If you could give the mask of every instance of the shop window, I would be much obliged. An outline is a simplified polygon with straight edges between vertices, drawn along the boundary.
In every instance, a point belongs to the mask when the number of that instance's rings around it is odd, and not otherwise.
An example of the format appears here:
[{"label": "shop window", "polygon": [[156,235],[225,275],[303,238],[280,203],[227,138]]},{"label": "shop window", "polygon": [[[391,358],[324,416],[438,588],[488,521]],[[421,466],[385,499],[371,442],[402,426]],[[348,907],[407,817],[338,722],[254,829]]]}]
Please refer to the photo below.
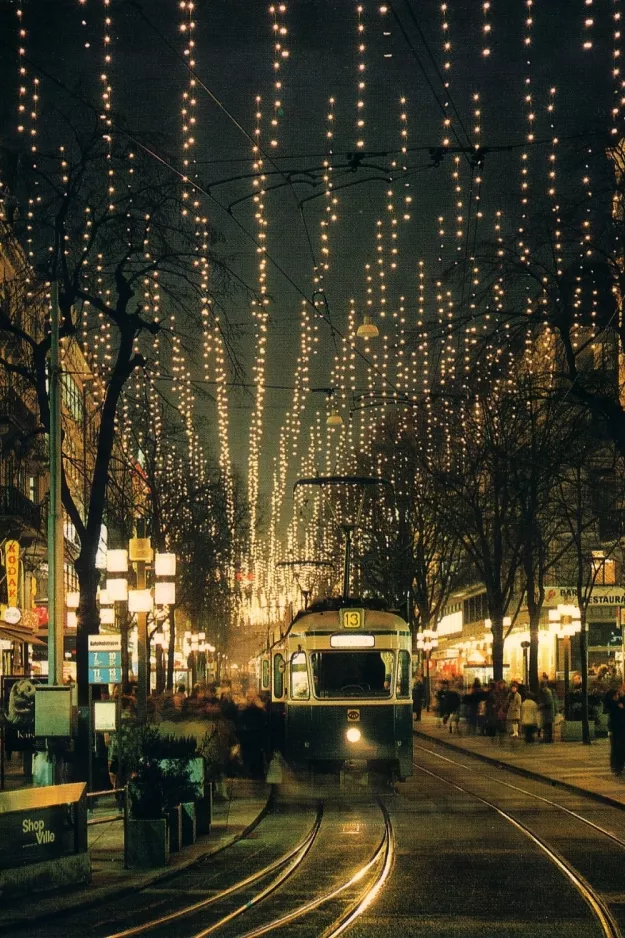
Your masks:
[{"label": "shop window", "polygon": [[290,668],[291,690],[291,697],[294,699],[308,699],[310,695],[309,680],[308,675],[306,655],[304,652],[297,652],[292,655]]},{"label": "shop window", "polygon": [[269,660],[265,658],[262,661],[262,668],[261,685],[263,690],[269,689],[270,674],[269,665]]}]

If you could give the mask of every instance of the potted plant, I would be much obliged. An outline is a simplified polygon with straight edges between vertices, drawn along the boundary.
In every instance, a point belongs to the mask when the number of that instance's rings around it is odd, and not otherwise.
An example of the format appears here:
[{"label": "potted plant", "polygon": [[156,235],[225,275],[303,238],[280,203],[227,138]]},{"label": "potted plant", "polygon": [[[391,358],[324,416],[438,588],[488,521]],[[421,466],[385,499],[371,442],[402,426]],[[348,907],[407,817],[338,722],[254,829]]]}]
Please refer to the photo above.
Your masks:
[{"label": "potted plant", "polygon": [[137,765],[129,781],[129,790],[131,813],[127,828],[127,865],[132,868],[161,866],[165,864],[170,850],[181,849],[181,803],[194,800],[196,789],[190,778],[189,764],[195,753],[196,741],[161,736],[156,728],[148,726],[138,730],[139,737]]}]

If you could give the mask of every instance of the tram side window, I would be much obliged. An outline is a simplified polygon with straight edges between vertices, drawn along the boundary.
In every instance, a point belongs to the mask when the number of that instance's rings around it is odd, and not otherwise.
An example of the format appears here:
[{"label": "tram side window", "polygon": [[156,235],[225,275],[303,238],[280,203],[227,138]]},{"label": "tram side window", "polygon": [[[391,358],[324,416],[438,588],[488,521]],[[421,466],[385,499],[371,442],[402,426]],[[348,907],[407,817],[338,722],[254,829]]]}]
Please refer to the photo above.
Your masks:
[{"label": "tram side window", "polygon": [[274,694],[275,698],[282,698],[284,691],[284,657],[280,654],[275,654],[273,661],[273,672]]},{"label": "tram side window", "polygon": [[269,689],[270,670],[269,669],[269,660],[266,658],[262,660],[262,675],[261,679],[262,685],[262,689],[265,690]]},{"label": "tram side window", "polygon": [[396,697],[408,698],[410,695],[410,656],[409,652],[405,650],[401,650],[398,654],[398,665],[397,674]]},{"label": "tram side window", "polygon": [[310,695],[306,656],[305,652],[295,652],[291,658],[291,697],[294,699],[308,699]]}]

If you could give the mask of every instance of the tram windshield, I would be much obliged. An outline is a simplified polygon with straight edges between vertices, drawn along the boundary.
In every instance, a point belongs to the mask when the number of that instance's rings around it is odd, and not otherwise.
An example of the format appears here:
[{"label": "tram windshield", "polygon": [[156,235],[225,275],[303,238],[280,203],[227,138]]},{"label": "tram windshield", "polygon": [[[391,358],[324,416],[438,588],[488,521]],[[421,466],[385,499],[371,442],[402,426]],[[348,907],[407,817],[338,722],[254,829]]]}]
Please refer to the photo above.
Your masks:
[{"label": "tram windshield", "polygon": [[311,661],[314,693],[317,698],[360,698],[371,697],[382,698],[391,696],[393,684],[393,675],[394,653],[387,651],[320,651],[311,653]]}]

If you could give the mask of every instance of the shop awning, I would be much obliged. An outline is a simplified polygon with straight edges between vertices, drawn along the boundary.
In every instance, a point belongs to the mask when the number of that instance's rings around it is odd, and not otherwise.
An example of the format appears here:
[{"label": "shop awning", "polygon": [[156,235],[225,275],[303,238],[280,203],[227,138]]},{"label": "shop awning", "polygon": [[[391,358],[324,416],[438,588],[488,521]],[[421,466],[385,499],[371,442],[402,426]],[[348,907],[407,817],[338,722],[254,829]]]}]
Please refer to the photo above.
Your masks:
[{"label": "shop awning", "polygon": [[17,625],[13,625],[0,621],[0,639],[11,641],[17,641],[34,645],[40,645],[45,646],[46,643],[39,638],[29,629],[21,628]]}]

